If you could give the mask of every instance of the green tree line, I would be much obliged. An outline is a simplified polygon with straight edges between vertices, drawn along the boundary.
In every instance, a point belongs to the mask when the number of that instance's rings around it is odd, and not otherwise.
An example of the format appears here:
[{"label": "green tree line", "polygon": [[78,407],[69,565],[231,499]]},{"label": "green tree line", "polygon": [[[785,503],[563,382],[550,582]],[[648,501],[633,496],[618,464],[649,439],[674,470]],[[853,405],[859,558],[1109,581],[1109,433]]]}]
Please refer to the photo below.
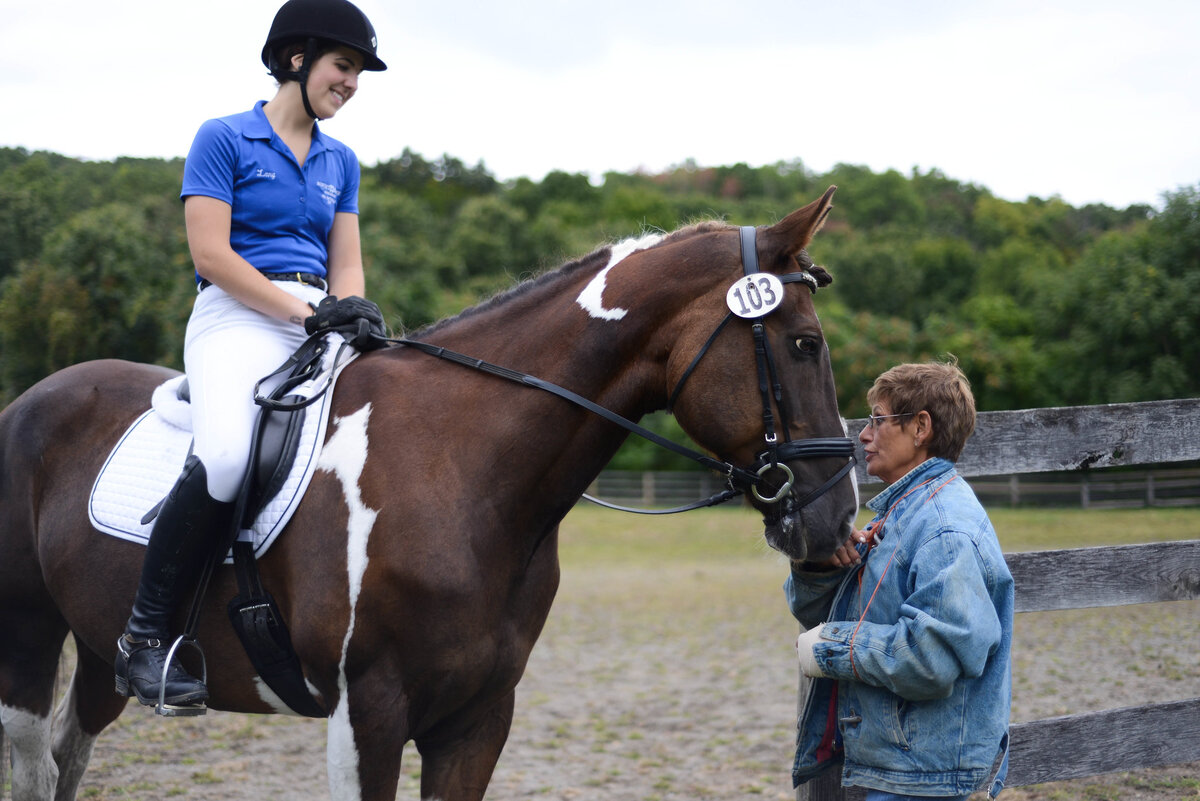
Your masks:
[{"label": "green tree line", "polygon": [[[1074,207],[1057,198],[1005,201],[980,186],[955,180],[938,171],[880,172],[845,163],[819,174],[798,160],[763,166],[701,167],[689,161],[659,174],[607,173],[595,184],[586,175],[552,171],[541,180],[498,181],[481,163],[471,167],[447,154],[432,160],[406,149],[399,158],[364,167],[359,205],[369,292],[394,328],[411,330],[465,308],[518,281],[621,238],[715,218],[738,224],[772,223],[837,183],[834,213],[810,250],[836,279],[816,299],[832,354],[842,412],[850,417],[865,415],[864,392],[877,374],[894,363],[955,355],[972,382],[981,411],[1191,397],[1200,394],[1200,184],[1163,193],[1160,205]],[[0,402],[7,402],[43,376],[79,360],[116,357],[180,367],[183,332],[194,291],[178,193],[183,160],[121,158],[111,162],[84,161],[50,153],[3,147],[0,151]],[[670,468],[680,463],[648,446],[632,443],[617,456],[616,467]],[[675,435],[673,420],[658,416],[651,426]]]}]

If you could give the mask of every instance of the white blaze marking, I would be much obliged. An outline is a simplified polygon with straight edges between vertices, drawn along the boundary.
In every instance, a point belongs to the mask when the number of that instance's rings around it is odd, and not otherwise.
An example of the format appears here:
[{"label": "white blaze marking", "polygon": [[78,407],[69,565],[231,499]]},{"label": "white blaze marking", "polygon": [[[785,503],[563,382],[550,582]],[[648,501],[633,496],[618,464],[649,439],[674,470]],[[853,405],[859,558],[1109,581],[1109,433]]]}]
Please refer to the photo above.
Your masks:
[{"label": "white blaze marking", "polygon": [[603,296],[609,271],[619,262],[636,251],[648,248],[656,244],[663,238],[663,234],[652,234],[636,239],[627,239],[612,247],[610,259],[606,267],[597,274],[577,297],[577,303],[593,318],[607,320],[621,320],[629,310],[621,308],[608,309],[604,307]]},{"label": "white blaze marking", "polygon": [[359,760],[349,716],[346,670],[347,653],[356,622],[356,605],[368,561],[367,550],[369,536],[378,512],[366,507],[362,500],[359,485],[368,451],[367,426],[372,406],[368,404],[348,417],[335,419],[337,430],[323,448],[317,467],[335,474],[341,482],[349,515],[347,537],[347,558],[350,614],[339,664],[339,701],[329,720],[327,739],[327,767],[331,796],[338,801],[355,801],[362,797],[358,774]]},{"label": "white blaze marking", "polygon": [[51,722],[49,717],[42,717],[20,709],[0,705],[0,723],[11,742],[12,768],[11,780],[14,798],[50,798],[54,797],[58,776],[58,769],[51,755]]}]

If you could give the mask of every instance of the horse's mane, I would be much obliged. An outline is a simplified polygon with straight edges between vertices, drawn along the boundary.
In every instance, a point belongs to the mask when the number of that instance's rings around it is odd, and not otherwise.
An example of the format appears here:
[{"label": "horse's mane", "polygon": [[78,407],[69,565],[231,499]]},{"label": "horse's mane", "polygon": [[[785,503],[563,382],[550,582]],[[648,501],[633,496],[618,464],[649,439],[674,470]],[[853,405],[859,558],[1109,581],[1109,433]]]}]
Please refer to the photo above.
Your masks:
[{"label": "horse's mane", "polygon": [[[525,280],[455,315],[433,323],[413,333],[413,338],[420,338],[434,333],[460,320],[480,314],[501,306],[538,288],[549,286],[572,277],[575,273],[597,268],[607,262],[614,248],[622,243],[609,242],[587,255]],[[655,236],[663,237],[645,249],[651,249],[699,234],[734,227],[721,221],[708,220],[688,225],[666,235],[656,232],[646,232],[640,237],[629,238],[633,240],[646,239]]]}]

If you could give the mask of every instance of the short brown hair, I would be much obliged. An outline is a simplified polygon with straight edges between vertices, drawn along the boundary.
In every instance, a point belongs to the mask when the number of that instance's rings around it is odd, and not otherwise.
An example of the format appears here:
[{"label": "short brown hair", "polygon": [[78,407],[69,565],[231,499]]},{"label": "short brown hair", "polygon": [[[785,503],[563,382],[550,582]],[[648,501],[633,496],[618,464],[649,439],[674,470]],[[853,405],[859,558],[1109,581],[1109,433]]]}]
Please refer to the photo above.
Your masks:
[{"label": "short brown hair", "polygon": [[930,455],[957,461],[968,439],[974,431],[976,416],[975,403],[968,379],[958,367],[955,359],[944,362],[910,363],[893,367],[878,377],[866,395],[868,402],[873,407],[880,402],[885,403],[892,414],[915,414],[923,410],[928,412],[932,420],[933,435],[929,447]]}]

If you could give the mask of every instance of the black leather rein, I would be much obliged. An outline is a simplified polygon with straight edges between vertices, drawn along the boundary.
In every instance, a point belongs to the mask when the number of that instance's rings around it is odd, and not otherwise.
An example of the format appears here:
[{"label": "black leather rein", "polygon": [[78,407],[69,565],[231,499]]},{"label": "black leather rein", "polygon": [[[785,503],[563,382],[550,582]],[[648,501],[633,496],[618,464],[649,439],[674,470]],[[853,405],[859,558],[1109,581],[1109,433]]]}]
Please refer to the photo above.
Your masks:
[{"label": "black leather rein", "polygon": [[[783,418],[784,436],[788,437],[788,416],[760,317],[753,321],[760,390],[762,395],[766,450],[758,456],[753,469],[749,470],[709,456],[672,441],[568,389],[544,380],[428,343],[404,338],[389,340],[394,343],[520,384],[548,392],[579,406],[657,445],[724,475],[728,485],[726,489],[705,499],[671,509],[651,510],[620,506],[583,494],[587,500],[612,509],[643,514],[670,514],[721,504],[751,490],[762,502],[780,504],[792,487],[793,475],[784,462],[795,459],[845,457],[848,462],[822,485],[790,505],[794,508],[803,507],[827,492],[848,474],[854,464],[854,442],[846,437],[812,438],[778,443],[770,401],[773,396]],[[716,338],[735,315],[731,311],[716,328],[684,374],[669,398],[668,411],[677,399],[684,384]],[[758,273],[754,226],[741,227],[742,258],[745,275]],[[770,497],[764,497],[758,490],[765,474],[776,469],[784,471],[787,477],[783,486]],[[818,283],[807,271],[778,277],[784,283],[803,282],[815,293]]]},{"label": "black leather rein", "polygon": [[[757,479],[754,474],[730,463],[718,460],[674,442],[568,389],[544,380],[428,343],[406,339],[393,339],[392,342],[520,384],[548,392],[573,403],[619,426],[660,446],[727,476],[732,485],[751,486]],[[745,490],[732,488],[688,508],[697,508],[719,504],[739,495]]]}]

